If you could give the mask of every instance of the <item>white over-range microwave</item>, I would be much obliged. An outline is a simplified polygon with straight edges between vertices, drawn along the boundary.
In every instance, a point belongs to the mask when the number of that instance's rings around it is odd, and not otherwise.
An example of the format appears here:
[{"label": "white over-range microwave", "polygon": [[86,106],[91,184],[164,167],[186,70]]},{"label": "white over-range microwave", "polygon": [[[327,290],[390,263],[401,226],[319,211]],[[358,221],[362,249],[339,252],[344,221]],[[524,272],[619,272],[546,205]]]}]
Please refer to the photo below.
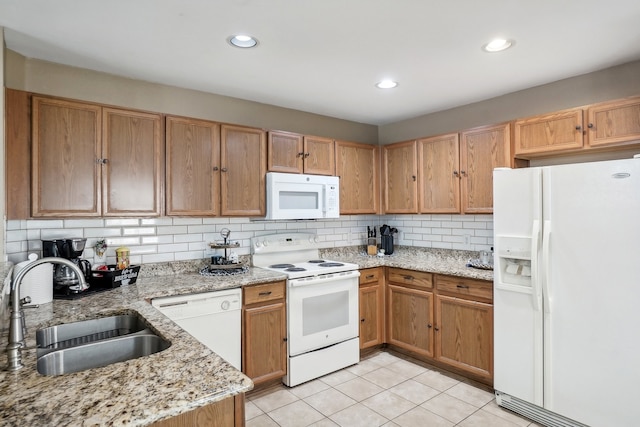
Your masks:
[{"label": "white over-range microwave", "polygon": [[314,219],[339,218],[339,178],[333,176],[311,175],[284,173],[267,172],[266,177],[267,205],[267,213],[265,219],[271,220],[286,219]]}]

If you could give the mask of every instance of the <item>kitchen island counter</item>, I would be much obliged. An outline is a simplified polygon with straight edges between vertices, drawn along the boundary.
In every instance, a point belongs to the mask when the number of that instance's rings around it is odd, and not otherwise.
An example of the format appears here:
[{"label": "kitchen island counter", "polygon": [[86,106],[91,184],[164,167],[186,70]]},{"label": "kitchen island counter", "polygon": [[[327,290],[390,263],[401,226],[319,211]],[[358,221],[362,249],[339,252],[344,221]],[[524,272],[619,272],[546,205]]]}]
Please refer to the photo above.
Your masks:
[{"label": "kitchen island counter", "polygon": [[[250,390],[253,386],[252,381],[151,306],[149,299],[156,297],[218,290],[285,279],[284,275],[250,267],[245,274],[230,276],[204,277],[190,270],[175,271],[177,264],[162,267],[174,271],[161,272],[153,271],[154,267],[143,266],[141,275],[136,284],[124,286],[71,301],[55,300],[36,309],[25,309],[27,330],[27,349],[22,351],[22,360],[25,366],[16,372],[9,372],[4,369],[0,372],[0,415],[3,425],[12,426],[54,425],[59,426],[142,426],[183,413]],[[35,330],[52,325],[132,312],[139,313],[157,334],[172,343],[168,349],[148,356],[99,368],[58,376],[42,376],[36,369]],[[8,340],[6,326],[0,335],[0,345],[5,346]],[[6,353],[2,354],[2,365],[6,367]]]}]

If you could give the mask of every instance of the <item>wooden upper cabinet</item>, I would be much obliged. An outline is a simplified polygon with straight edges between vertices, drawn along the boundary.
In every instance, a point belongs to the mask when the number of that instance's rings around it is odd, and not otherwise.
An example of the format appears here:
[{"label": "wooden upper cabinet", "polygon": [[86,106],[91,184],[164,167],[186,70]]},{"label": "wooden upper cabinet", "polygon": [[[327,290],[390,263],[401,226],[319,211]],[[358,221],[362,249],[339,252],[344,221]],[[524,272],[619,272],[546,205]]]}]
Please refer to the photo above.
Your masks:
[{"label": "wooden upper cabinet", "polygon": [[460,168],[462,213],[493,213],[493,169],[499,167],[507,167],[511,166],[510,141],[510,123],[500,125],[480,127],[465,131],[460,134],[461,156]]},{"label": "wooden upper cabinet", "polygon": [[304,148],[303,143],[303,136],[299,134],[277,131],[270,131],[268,134],[268,171],[274,172],[295,173],[303,173]]},{"label": "wooden upper cabinet", "polygon": [[7,220],[26,219],[31,216],[31,125],[31,98],[27,92],[5,88],[5,136],[6,200],[6,216]]},{"label": "wooden upper cabinet", "polygon": [[515,121],[515,155],[541,154],[578,149],[583,147],[583,111],[581,107],[532,117]]},{"label": "wooden upper cabinet", "polygon": [[101,157],[101,107],[96,105],[34,96],[32,100],[32,217],[79,216],[87,217],[100,215],[100,165],[98,161]]},{"label": "wooden upper cabinet", "polygon": [[293,133],[280,131],[270,131],[268,137],[268,162],[267,167],[269,172],[301,173],[334,176],[335,169],[334,140],[327,138],[305,136]]},{"label": "wooden upper cabinet", "polygon": [[385,184],[384,199],[384,213],[418,213],[417,190],[417,157],[416,140],[386,145],[383,150],[384,180]]},{"label": "wooden upper cabinet", "polygon": [[329,138],[325,138],[308,136],[304,136],[304,173],[310,174],[327,175],[331,176],[335,174],[335,163],[334,140]]},{"label": "wooden upper cabinet", "polygon": [[163,152],[161,130],[161,115],[103,107],[102,162],[103,173],[102,184],[102,212],[104,216],[159,216],[161,211],[163,167],[162,169]]},{"label": "wooden upper cabinet", "polygon": [[266,132],[260,129],[226,125],[221,125],[221,216],[262,216],[266,215],[265,194],[265,183],[267,147]]},{"label": "wooden upper cabinet", "polygon": [[336,174],[340,179],[340,214],[374,214],[379,212],[379,148],[375,145],[341,141],[336,141]]},{"label": "wooden upper cabinet", "polygon": [[220,214],[220,124],[208,121],[175,117],[166,117],[166,211],[167,215],[202,216],[214,216]]},{"label": "wooden upper cabinet", "polygon": [[460,213],[460,196],[459,137],[458,133],[445,135],[422,139],[417,141],[418,149],[418,168],[420,172],[419,189],[420,213]]},{"label": "wooden upper cabinet", "polygon": [[598,104],[589,107],[587,111],[587,123],[588,139],[590,147],[595,147],[626,143],[632,141],[640,142],[640,97],[633,98]]}]

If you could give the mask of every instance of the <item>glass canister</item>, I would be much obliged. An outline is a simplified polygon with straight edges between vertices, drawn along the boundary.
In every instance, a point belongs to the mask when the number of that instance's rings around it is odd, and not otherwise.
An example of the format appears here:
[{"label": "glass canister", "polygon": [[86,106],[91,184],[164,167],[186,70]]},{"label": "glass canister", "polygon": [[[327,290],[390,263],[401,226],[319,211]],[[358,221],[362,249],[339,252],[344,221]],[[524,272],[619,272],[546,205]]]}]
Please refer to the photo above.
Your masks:
[{"label": "glass canister", "polygon": [[129,267],[130,263],[129,259],[130,253],[130,251],[128,247],[122,247],[116,248],[116,268],[120,270],[124,269]]}]

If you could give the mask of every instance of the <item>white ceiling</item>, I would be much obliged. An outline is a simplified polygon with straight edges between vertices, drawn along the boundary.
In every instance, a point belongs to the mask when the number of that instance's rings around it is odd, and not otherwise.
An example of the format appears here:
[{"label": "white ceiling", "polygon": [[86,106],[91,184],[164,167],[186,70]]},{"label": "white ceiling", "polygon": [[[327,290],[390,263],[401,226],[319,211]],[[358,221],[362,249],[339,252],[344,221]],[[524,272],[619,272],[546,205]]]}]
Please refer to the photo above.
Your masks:
[{"label": "white ceiling", "polygon": [[[640,59],[640,0],[207,0],[0,0],[0,26],[4,26],[6,47],[25,56],[110,73],[131,78],[220,94],[364,123],[380,125],[486,99],[514,91]],[[261,42],[257,48],[246,50],[231,47],[225,39],[236,33],[250,33]],[[515,46],[501,53],[486,54],[480,47],[494,37],[515,39]],[[390,90],[379,90],[373,85],[384,77],[399,81],[398,88]]]}]

